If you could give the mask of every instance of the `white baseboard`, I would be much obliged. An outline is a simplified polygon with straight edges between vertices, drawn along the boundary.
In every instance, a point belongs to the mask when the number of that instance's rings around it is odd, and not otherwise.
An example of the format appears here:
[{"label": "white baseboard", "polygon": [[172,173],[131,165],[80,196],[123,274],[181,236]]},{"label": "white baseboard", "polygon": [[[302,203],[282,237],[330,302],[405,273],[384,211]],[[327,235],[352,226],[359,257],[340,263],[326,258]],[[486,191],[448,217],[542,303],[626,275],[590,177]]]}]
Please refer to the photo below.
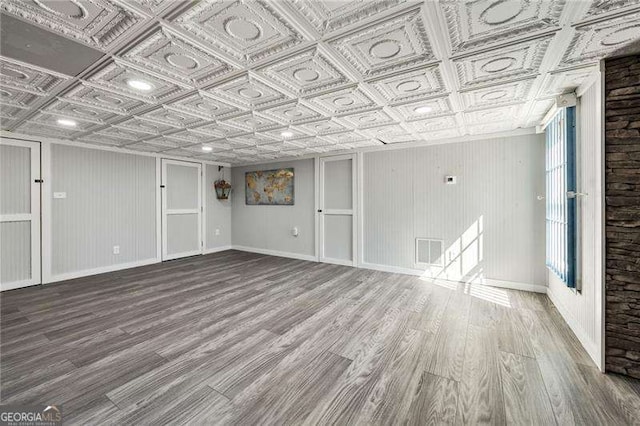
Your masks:
[{"label": "white baseboard", "polygon": [[31,279],[16,281],[13,282],[0,284],[0,291],[6,291],[32,286],[38,285],[40,284]]},{"label": "white baseboard", "polygon": [[235,250],[248,252],[261,254],[282,257],[318,262],[316,256],[312,255],[308,255],[296,253],[279,251],[266,249],[247,247],[246,246],[232,245],[231,249]]},{"label": "white baseboard", "polygon": [[231,245],[225,245],[227,246],[222,246],[218,247],[210,248],[204,250],[203,254],[210,254],[224,251],[233,249]]},{"label": "white baseboard", "polygon": [[561,301],[557,294],[549,286],[547,293],[547,295],[557,309],[560,314],[573,332],[601,372],[604,372],[604,366],[602,360],[602,355],[597,344],[590,339],[582,329],[577,321],[574,317]]},{"label": "white baseboard", "polygon": [[138,267],[161,262],[161,260],[156,258],[139,261],[117,264],[96,268],[53,275],[44,284],[62,281],[94,275],[126,269]]},{"label": "white baseboard", "polygon": [[[482,278],[482,279],[470,282],[473,284],[504,288],[509,289],[525,291],[541,293],[547,293],[547,287],[543,285],[510,281],[492,279],[488,278]],[[421,276],[425,275],[425,271],[417,269],[367,263],[363,263],[358,267],[386,272],[404,274],[408,275]],[[440,280],[446,281],[459,282],[458,280],[437,278]],[[426,278],[432,278],[434,277],[426,276]]]}]

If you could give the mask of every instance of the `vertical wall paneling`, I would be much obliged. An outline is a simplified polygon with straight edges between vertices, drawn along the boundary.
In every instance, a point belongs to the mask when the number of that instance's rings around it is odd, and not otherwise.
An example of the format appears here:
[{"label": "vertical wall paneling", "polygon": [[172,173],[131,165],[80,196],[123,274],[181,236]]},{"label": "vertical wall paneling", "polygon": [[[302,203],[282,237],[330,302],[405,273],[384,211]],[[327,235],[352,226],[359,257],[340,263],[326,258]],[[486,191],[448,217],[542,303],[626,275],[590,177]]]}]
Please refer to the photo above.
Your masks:
[{"label": "vertical wall paneling", "polygon": [[[51,192],[66,192],[66,198],[51,200],[51,233],[52,279],[56,280],[114,269],[124,266],[135,265],[157,261],[156,248],[156,166],[154,157],[143,156],[54,144],[51,147]],[[119,246],[120,254],[114,254],[113,246]]]},{"label": "vertical wall paneling", "polygon": [[[231,244],[231,200],[236,197],[243,197],[242,188],[233,187],[233,191],[229,200],[217,200],[214,187],[214,183],[221,175],[216,165],[205,165],[205,172],[204,197],[205,207],[205,252],[215,251],[230,248]],[[224,180],[231,182],[231,168],[224,168]],[[215,234],[217,229],[220,234]]]},{"label": "vertical wall paneling", "polygon": [[[522,284],[521,288],[544,289],[546,282],[546,270],[544,264],[544,203],[536,199],[536,195],[544,193],[544,139],[540,134],[388,151],[364,152],[363,189],[363,265],[370,267],[383,267],[417,273],[421,270],[415,263],[415,239],[419,237],[444,241],[444,268],[429,268],[422,273],[426,276],[474,282],[494,283],[503,282]],[[455,185],[447,185],[444,178],[449,175],[458,177]]]},{"label": "vertical wall paneling", "polygon": [[[232,244],[238,248],[275,254],[279,253],[290,256],[311,260],[316,260],[315,247],[315,171],[313,159],[291,161],[238,167],[232,167],[233,194],[232,199],[233,218],[232,223]],[[295,201],[293,206],[245,205],[245,172],[250,171],[282,168],[293,167],[295,176]],[[291,234],[292,227],[297,227],[300,234],[296,237]]]},{"label": "vertical wall paneling", "polygon": [[601,163],[602,159],[601,116],[601,86],[598,79],[579,99],[578,105],[577,166],[577,191],[589,195],[577,198],[578,220],[577,226],[578,244],[577,248],[578,262],[577,277],[580,282],[581,291],[576,291],[567,287],[555,274],[549,271],[548,276],[549,284],[548,295],[598,366],[602,369],[602,338],[601,334],[602,324],[602,236],[602,174]]}]

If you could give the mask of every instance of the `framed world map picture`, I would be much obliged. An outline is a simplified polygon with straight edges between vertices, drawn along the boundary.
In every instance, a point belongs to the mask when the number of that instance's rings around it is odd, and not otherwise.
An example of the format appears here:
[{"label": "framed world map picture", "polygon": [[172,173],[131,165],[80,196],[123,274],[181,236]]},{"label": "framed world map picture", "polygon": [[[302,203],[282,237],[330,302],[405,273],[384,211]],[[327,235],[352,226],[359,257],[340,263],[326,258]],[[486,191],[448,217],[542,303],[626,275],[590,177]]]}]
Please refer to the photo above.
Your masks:
[{"label": "framed world map picture", "polygon": [[245,199],[246,205],[294,205],[294,168],[284,168],[280,169],[245,172]]}]

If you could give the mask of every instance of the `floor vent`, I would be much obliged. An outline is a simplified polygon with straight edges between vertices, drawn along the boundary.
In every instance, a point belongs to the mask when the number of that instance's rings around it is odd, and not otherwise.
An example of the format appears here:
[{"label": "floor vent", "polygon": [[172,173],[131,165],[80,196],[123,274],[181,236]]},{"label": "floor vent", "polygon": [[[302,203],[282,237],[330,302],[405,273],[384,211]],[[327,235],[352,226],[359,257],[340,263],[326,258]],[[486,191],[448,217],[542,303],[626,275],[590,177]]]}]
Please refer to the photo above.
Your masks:
[{"label": "floor vent", "polygon": [[443,267],[443,241],[441,240],[425,238],[416,238],[416,260],[415,262],[418,267],[434,266]]}]

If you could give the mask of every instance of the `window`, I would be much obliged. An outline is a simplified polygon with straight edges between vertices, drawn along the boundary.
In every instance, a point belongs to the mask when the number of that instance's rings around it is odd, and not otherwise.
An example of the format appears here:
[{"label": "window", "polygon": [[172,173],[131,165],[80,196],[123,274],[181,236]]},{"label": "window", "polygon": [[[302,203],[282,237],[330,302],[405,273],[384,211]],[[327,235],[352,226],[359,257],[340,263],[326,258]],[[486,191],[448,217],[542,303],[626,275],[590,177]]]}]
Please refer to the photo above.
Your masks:
[{"label": "window", "polygon": [[576,208],[575,131],[575,107],[566,107],[558,111],[546,128],[546,230],[546,264],[568,287],[575,288],[576,250]]}]

